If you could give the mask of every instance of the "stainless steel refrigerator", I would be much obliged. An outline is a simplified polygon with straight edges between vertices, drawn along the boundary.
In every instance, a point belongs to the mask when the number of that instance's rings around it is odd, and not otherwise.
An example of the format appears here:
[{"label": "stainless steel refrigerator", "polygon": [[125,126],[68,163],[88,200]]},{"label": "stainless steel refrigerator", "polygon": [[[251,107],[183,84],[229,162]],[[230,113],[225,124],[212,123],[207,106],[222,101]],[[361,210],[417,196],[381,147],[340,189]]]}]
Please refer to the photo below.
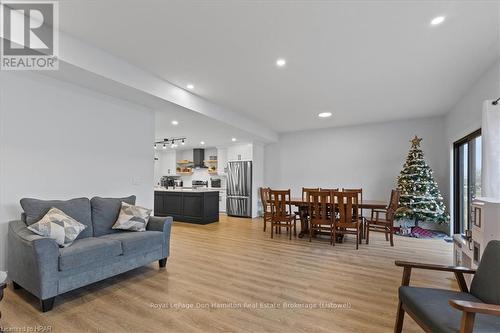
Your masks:
[{"label": "stainless steel refrigerator", "polygon": [[234,162],[228,162],[227,177],[227,188],[226,211],[228,216],[251,217],[252,209],[252,161],[236,161]]}]

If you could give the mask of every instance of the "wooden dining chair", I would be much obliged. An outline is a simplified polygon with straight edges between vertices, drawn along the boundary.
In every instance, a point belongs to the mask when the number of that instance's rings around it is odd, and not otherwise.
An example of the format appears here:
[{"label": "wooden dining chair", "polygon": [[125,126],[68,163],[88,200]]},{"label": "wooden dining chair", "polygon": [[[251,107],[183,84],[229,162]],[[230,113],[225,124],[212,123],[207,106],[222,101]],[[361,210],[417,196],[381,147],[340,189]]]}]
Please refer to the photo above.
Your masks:
[{"label": "wooden dining chair", "polygon": [[[296,216],[300,219],[301,225],[301,230],[307,230],[308,228],[308,208],[307,204],[305,205],[299,206],[299,210],[295,212]],[[317,191],[320,189],[318,188],[309,188],[303,187],[302,190],[302,201],[307,203],[308,201],[308,194],[312,191]]]},{"label": "wooden dining chair", "polygon": [[359,206],[357,193],[351,192],[343,192],[337,191],[332,193],[334,194],[332,199],[335,204],[337,214],[335,214],[333,237],[333,246],[335,243],[337,234],[342,235],[351,234],[356,236],[356,249],[359,249],[360,233],[360,227],[361,225],[358,214],[358,210]]},{"label": "wooden dining chair", "polygon": [[360,230],[361,235],[360,240],[359,239],[361,245],[361,240],[365,238],[366,234],[364,230],[366,224],[366,220],[363,215],[363,210],[361,207],[363,203],[363,192],[362,188],[342,188],[342,192],[346,192],[357,193],[358,197],[358,202],[359,206],[358,211],[358,216],[360,220],[361,224],[361,232]]},{"label": "wooden dining chair", "polygon": [[309,223],[309,241],[312,242],[312,237],[315,232],[321,233],[328,232],[330,237],[330,243],[333,244],[334,230],[334,220],[332,214],[329,213],[332,200],[331,196],[333,192],[329,191],[321,191],[312,191],[308,192],[308,201]]},{"label": "wooden dining chair", "polygon": [[271,212],[270,201],[269,203],[270,198],[269,193],[270,189],[268,188],[261,187],[260,190],[260,195],[263,211],[263,230],[265,233],[267,223],[271,223]]},{"label": "wooden dining chair", "polygon": [[[367,219],[366,230],[366,244],[369,244],[369,232],[381,232],[385,233],[386,242],[390,240],[390,245],[394,247],[394,242],[393,238],[394,232],[394,219],[395,213],[398,208],[399,204],[400,192],[398,189],[393,189],[391,192],[391,196],[389,205],[384,209],[373,209],[371,214],[371,218]],[[383,213],[384,217],[381,216]]]},{"label": "wooden dining chair", "polygon": [[272,190],[272,188],[269,192],[270,200],[269,199],[271,210],[271,239],[274,235],[274,229],[278,228],[280,231],[282,227],[286,228],[290,235],[290,241],[292,236],[292,228],[295,237],[297,235],[296,230],[296,214],[292,212],[290,200],[291,200],[290,190]]}]

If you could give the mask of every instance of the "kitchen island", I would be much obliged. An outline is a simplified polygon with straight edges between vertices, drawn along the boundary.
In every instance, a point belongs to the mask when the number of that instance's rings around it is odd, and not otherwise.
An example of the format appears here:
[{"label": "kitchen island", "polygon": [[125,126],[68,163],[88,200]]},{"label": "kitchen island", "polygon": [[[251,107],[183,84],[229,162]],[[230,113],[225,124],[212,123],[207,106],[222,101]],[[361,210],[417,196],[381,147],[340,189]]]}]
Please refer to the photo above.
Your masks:
[{"label": "kitchen island", "polygon": [[208,189],[185,189],[183,188],[177,189],[155,188],[154,197],[154,216],[171,216],[176,221],[200,224],[207,224],[219,221],[219,191]]}]

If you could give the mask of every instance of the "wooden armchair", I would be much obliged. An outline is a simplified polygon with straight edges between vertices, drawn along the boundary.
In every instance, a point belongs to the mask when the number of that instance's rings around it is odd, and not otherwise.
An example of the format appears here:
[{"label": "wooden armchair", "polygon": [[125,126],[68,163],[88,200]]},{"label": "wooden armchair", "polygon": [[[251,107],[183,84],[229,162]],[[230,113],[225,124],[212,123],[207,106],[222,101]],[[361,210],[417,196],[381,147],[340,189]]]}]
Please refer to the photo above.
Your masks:
[{"label": "wooden armchair", "polygon": [[[394,332],[398,333],[402,332],[405,311],[426,332],[457,332],[464,333],[479,332],[483,333],[500,332],[500,241],[491,241],[486,248],[477,271],[469,268],[396,261],[396,265],[404,268],[403,272],[402,285],[399,289],[399,301]],[[412,269],[422,269],[453,272],[456,278],[461,292],[409,286]],[[475,274],[469,291],[463,274]]]},{"label": "wooden armchair", "polygon": [[297,235],[296,230],[296,214],[292,212],[290,200],[291,200],[290,190],[272,190],[272,188],[269,192],[270,200],[269,199],[271,210],[271,239],[274,235],[274,229],[277,227],[281,234],[281,228],[285,227],[290,236],[290,241],[292,236],[292,227],[295,237]]},{"label": "wooden armchair", "polygon": [[[366,244],[370,243],[369,242],[369,232],[381,232],[385,233],[386,242],[390,240],[390,245],[394,247],[394,216],[399,204],[400,191],[396,189],[391,191],[391,197],[389,205],[386,209],[374,209],[371,214],[371,218],[366,220]],[[383,213],[384,217],[381,216]]]},{"label": "wooden armchair", "polygon": [[271,223],[271,214],[270,201],[269,203],[270,198],[269,194],[270,190],[269,188],[260,187],[260,194],[261,202],[263,209],[263,230],[265,233],[267,223]]}]

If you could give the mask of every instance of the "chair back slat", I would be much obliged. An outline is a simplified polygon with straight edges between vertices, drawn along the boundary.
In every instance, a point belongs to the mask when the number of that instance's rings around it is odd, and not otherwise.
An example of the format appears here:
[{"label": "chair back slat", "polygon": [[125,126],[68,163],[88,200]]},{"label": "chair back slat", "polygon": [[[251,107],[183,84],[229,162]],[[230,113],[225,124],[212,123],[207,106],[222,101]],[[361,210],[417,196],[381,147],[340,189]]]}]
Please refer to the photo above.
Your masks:
[{"label": "chair back slat", "polygon": [[302,190],[302,200],[308,202],[309,196],[308,197],[309,192],[313,191],[317,191],[321,189],[317,188],[309,188],[303,187]]},{"label": "chair back slat", "polygon": [[261,202],[263,209],[264,212],[270,212],[270,205],[269,198],[270,200],[269,193],[270,189],[269,188],[261,187],[260,190],[260,196]]},{"label": "chair back slat", "polygon": [[313,224],[331,224],[332,222],[331,214],[329,214],[329,204],[331,201],[331,191],[322,191],[318,190],[316,191],[308,191],[308,207],[310,223]]},{"label": "chair back slat", "polygon": [[398,189],[393,189],[391,192],[391,196],[389,204],[387,208],[387,210],[386,219],[389,221],[393,221],[394,217],[394,215],[399,206],[400,190]]},{"label": "chair back slat", "polygon": [[339,192],[333,192],[335,205],[336,205],[338,214],[337,218],[338,222],[338,226],[343,227],[348,227],[356,225],[358,222],[359,215],[358,210],[359,205],[358,198],[358,194],[354,192]]},{"label": "chair back slat", "polygon": [[331,193],[330,197],[332,201],[333,199],[333,192],[338,192],[339,190],[339,188],[320,188],[321,191],[328,191]]},{"label": "chair back slat", "polygon": [[[351,193],[356,193],[358,196],[358,204],[361,205],[363,204],[363,189],[361,188],[342,188],[343,193],[344,192]],[[358,211],[358,216],[362,216],[362,210],[360,207]]]},{"label": "chair back slat", "polygon": [[[291,211],[290,196],[291,190],[272,190],[272,188],[269,192],[269,200],[271,209],[272,219],[277,221],[282,219]],[[288,205],[288,210],[287,208]]]}]

